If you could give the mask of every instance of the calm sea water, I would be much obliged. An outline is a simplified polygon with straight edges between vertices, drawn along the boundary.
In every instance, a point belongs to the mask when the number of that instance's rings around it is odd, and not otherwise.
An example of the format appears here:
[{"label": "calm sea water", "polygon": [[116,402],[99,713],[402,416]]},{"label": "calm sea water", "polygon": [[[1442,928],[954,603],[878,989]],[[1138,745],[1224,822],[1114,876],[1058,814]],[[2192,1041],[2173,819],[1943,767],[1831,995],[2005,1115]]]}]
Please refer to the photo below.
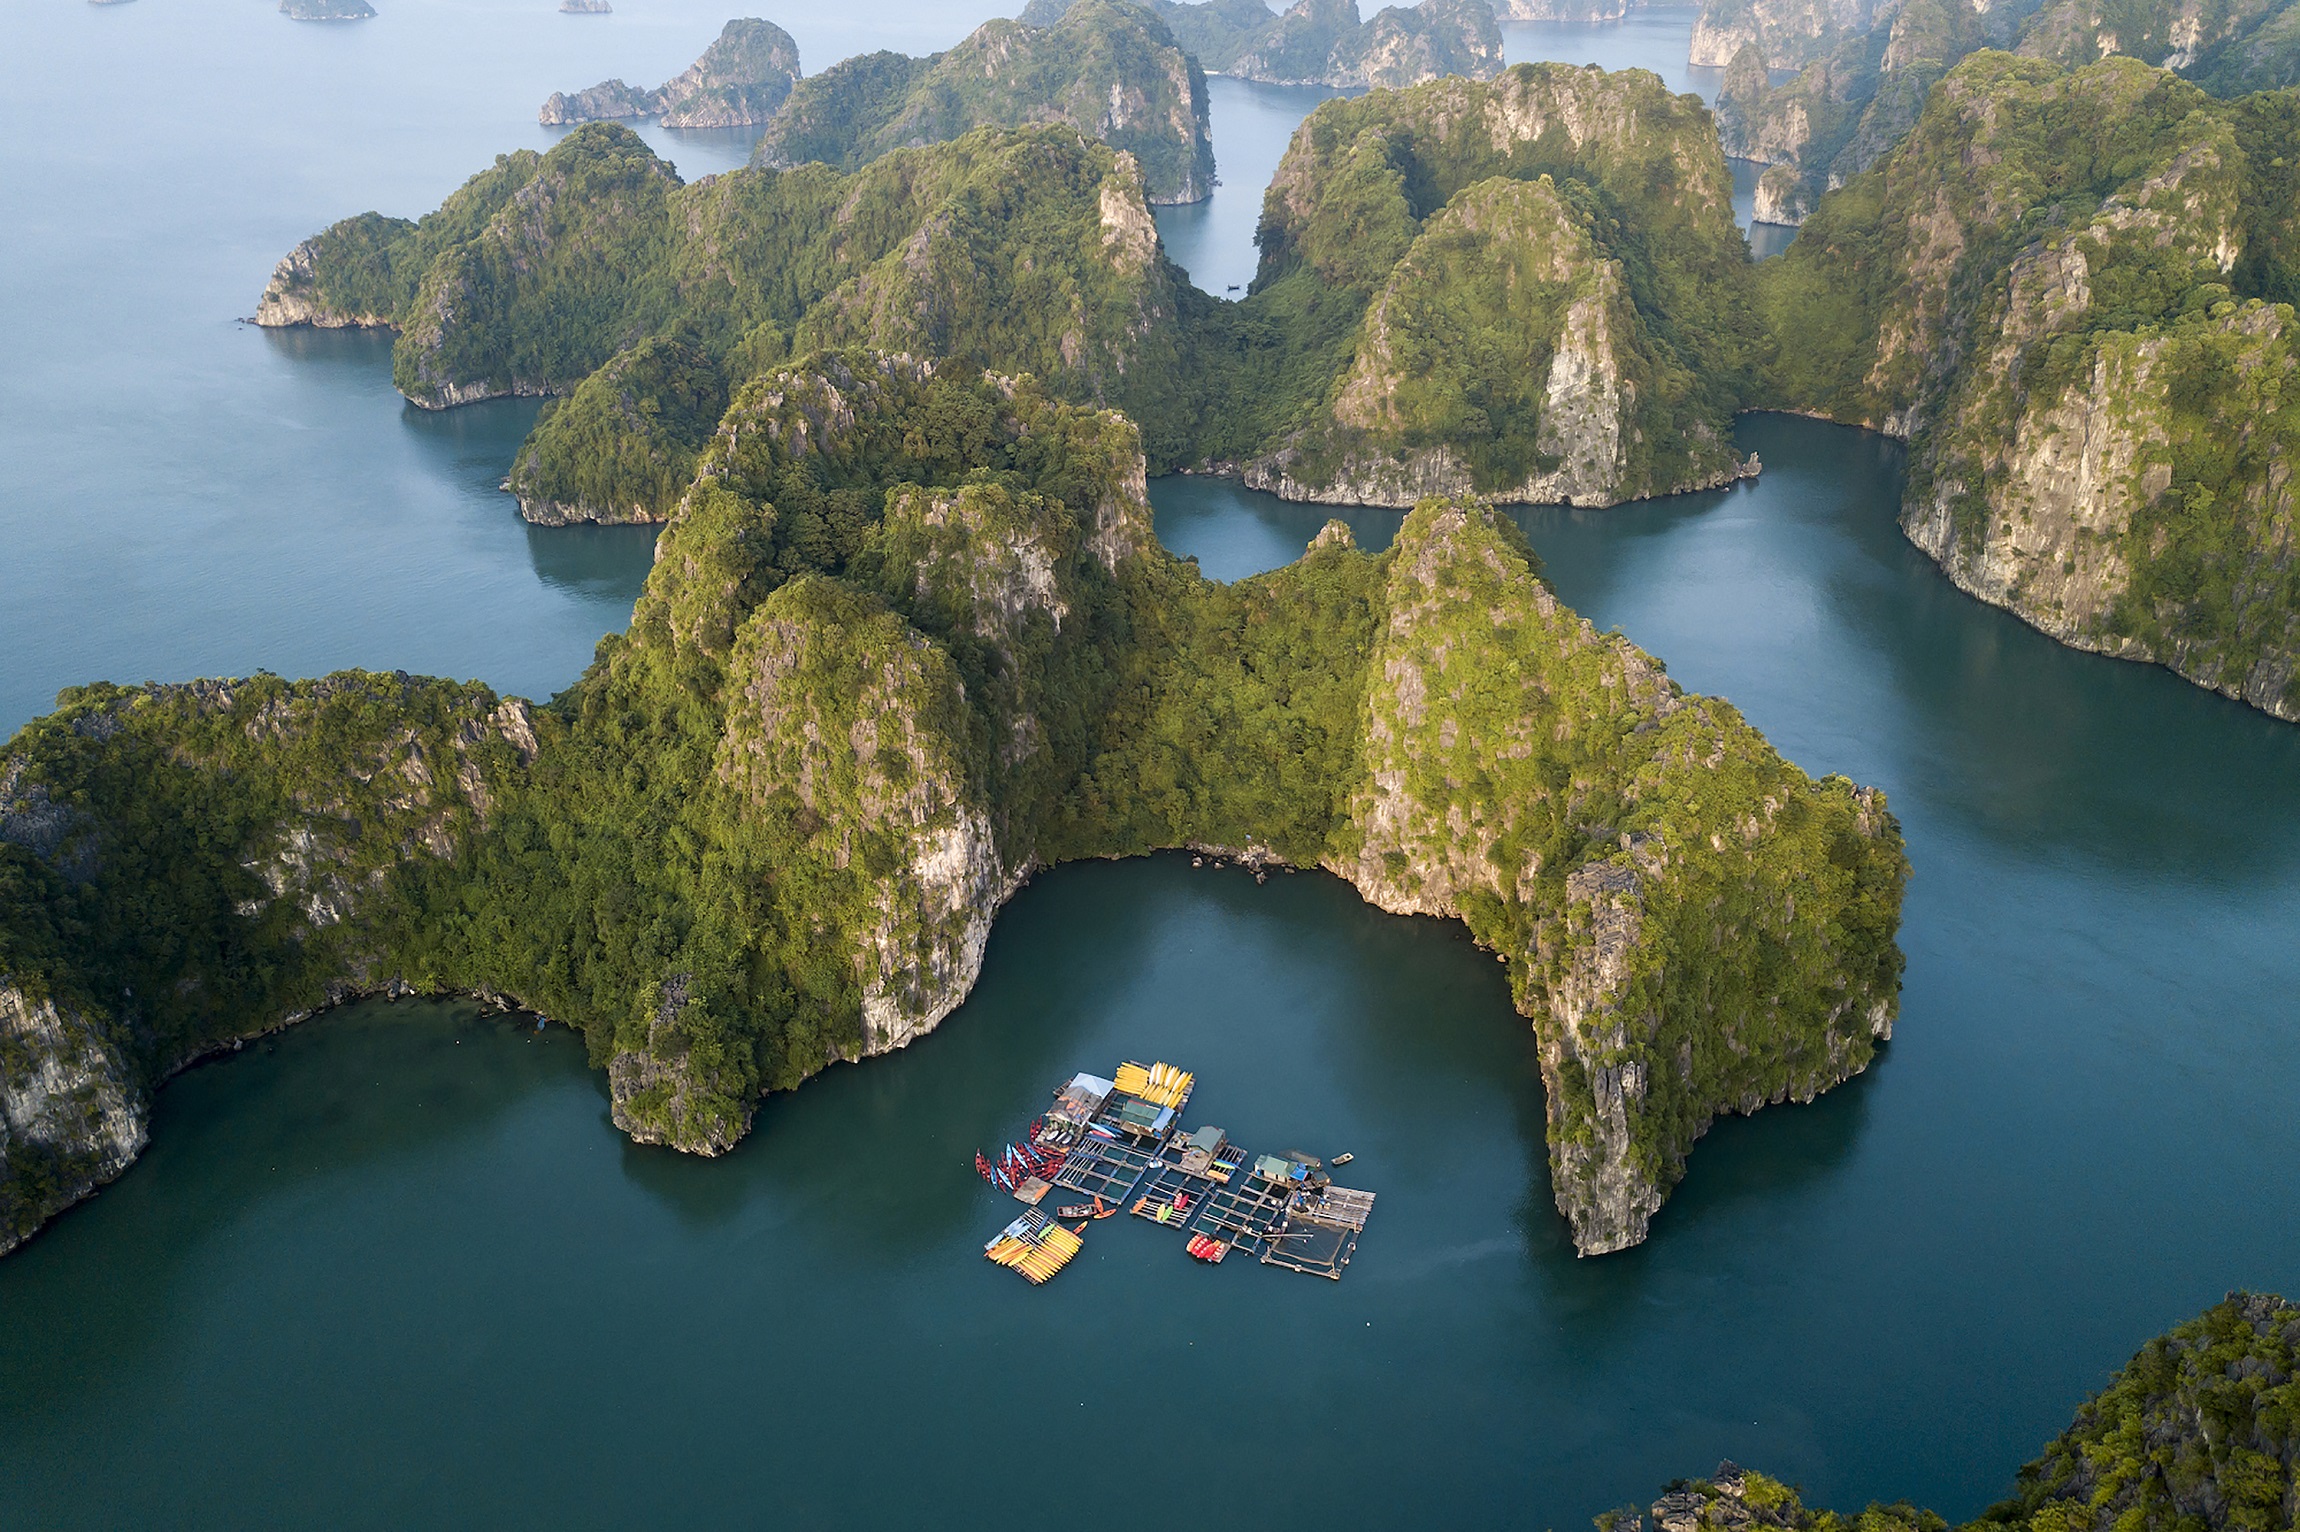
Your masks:
[{"label": "calm sea water", "polygon": [[[355,1007],[169,1086],[143,1163],[0,1266],[0,1499],[11,1525],[1008,1524],[1030,1508],[1150,1481],[1203,1524],[1454,1522],[1560,1528],[1730,1454],[1841,1505],[1904,1494],[1970,1515],[2141,1339],[2237,1286],[2300,1284],[2293,1001],[2300,974],[2300,733],[2148,670],[2073,654],[1955,593],[1893,528],[1899,464],[1886,443],[1804,421],[1756,417],[1742,431],[1770,466],[1757,486],[1635,507],[1524,518],[1565,599],[1663,655],[1687,685],[1728,695],[1796,761],[1886,786],[1911,840],[1904,1023],[1876,1069],[1812,1106],[1719,1125],[1640,1251],[1577,1262],[1548,1198],[1534,1061],[1494,966],[1445,924],[1381,917],[1323,875],[1251,879],[1169,857],[1048,873],[1001,918],[975,998],[918,1047],[771,1101],[740,1150],[708,1164],[627,1144],[575,1040],[441,1004]],[[13,728],[70,681],[362,664],[470,675],[539,695],[573,677],[644,578],[646,533],[528,529],[495,490],[529,406],[419,415],[398,403],[376,338],[265,335],[237,326],[281,250],[346,211],[421,212],[496,149],[547,142],[531,111],[550,88],[673,73],[723,19],[700,6],[634,1],[609,19],[557,17],[543,0],[457,6],[397,0],[360,28],[295,27],[260,6],[3,4],[0,58],[0,335],[0,727]],[[1042,1291],[984,1264],[979,1245],[1010,1211],[968,1169],[1069,1071],[1159,1054],[1202,1071],[1198,1110],[1257,1148],[1357,1152],[1350,1177],[1382,1198],[1347,1281],[1188,1263],[1172,1237],[1129,1218],[1094,1227],[1081,1261]],[[1260,178],[1308,101],[1216,85],[1217,147],[1231,199],[1160,216],[1202,286],[1245,280]],[[1154,485],[1162,537],[1222,579],[1290,560],[1329,515],[1207,480]],[[921,4],[783,20],[815,67],[862,46],[940,47],[980,16]],[[656,137],[691,175],[740,161],[741,139]],[[1387,540],[1395,515],[1345,512],[1363,544]]]}]

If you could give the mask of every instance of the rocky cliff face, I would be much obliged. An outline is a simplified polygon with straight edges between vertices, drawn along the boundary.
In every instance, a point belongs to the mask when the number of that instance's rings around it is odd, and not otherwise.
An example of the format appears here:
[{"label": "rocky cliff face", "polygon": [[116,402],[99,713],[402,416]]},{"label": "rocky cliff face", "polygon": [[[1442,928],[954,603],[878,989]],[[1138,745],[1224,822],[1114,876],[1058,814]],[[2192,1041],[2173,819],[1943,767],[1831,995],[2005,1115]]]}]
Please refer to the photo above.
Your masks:
[{"label": "rocky cliff face", "polygon": [[1753,197],[1752,222],[1789,227],[1801,226],[1811,211],[1805,182],[1785,165],[1771,165],[1761,176]]},{"label": "rocky cliff face", "polygon": [[[1795,267],[1768,276],[1803,294],[1813,280],[1832,281],[1850,252],[1835,215],[1881,233],[1892,253],[1871,279],[1869,319],[1835,334],[1812,324],[1784,349],[1814,403],[1911,438],[1913,468],[1902,525],[1960,586],[2079,648],[2165,664],[2192,680],[2286,718],[2300,716],[2294,673],[2300,622],[2288,457],[2300,439],[2300,417],[2285,400],[2295,365],[2290,309],[2282,306],[2283,165],[2300,139],[2300,113],[2221,106],[2169,75],[2118,59],[2070,74],[1997,55],[1978,55],[1943,82],[1916,131],[1876,174],[1823,202]],[[2059,183],[2037,178],[2037,164],[2063,166]],[[2106,158],[2097,124],[2109,124],[2116,155]]]},{"label": "rocky cliff face", "polygon": [[758,18],[729,20],[718,39],[686,70],[658,88],[641,90],[614,78],[572,94],[555,92],[537,113],[544,126],[569,126],[596,121],[661,116],[665,126],[694,128],[755,126],[766,123],[789,95],[801,76],[798,46],[786,31]]},{"label": "rocky cliff face", "polygon": [[142,1150],[148,1135],[141,1090],[102,1022],[90,1014],[45,997],[36,1000],[12,983],[0,978],[0,1255],[4,1255],[48,1218],[119,1175]]},{"label": "rocky cliff face", "polygon": [[[1748,333],[1746,252],[1730,212],[1730,181],[1713,127],[1649,75],[1547,66],[1517,66],[1487,85],[1459,79],[1322,107],[1296,136],[1266,198],[1258,294],[1308,268],[1327,290],[1368,294],[1348,368],[1313,413],[1245,467],[1248,482],[1290,498],[1406,506],[1429,494],[1481,493],[1506,500],[1608,505],[1635,497],[1727,483],[1749,471],[1726,445],[1737,335]],[[1609,213],[1599,214],[1584,188],[1592,179],[1607,189]],[[1627,274],[1658,268],[1670,275],[1640,286]]]},{"label": "rocky cliff face", "polygon": [[1225,72],[1240,78],[1269,83],[1355,88],[1402,88],[1453,74],[1484,80],[1501,71],[1504,59],[1501,35],[1491,0],[1426,0],[1411,8],[1387,7],[1362,22],[1355,0],[1297,0],[1249,52],[1228,65]]},{"label": "rocky cliff face", "polygon": [[1640,1243],[1692,1146],[1716,1115],[1812,1097],[1865,1068],[1895,1017],[1899,959],[1890,937],[1907,863],[1881,796],[1836,778],[1817,784],[1780,759],[1725,703],[1684,695],[1649,657],[1562,608],[1487,507],[1429,501],[1410,514],[1394,548],[1368,694],[1363,780],[1330,865],[1382,909],[1460,917],[1510,964],[1513,992],[1541,1041],[1553,1190],[1583,1255]]},{"label": "rocky cliff face", "polygon": [[[307,325],[322,328],[391,328],[395,315],[359,304],[355,298],[347,303],[324,292],[321,269],[331,235],[340,240],[348,236],[333,232],[304,241],[279,261],[259,300],[253,322],[262,327],[281,328]],[[402,220],[375,220],[386,239],[413,229]]]},{"label": "rocky cliff face", "polygon": [[2074,68],[2117,54],[2174,70],[2194,64],[2201,52],[2251,31],[2269,12],[2281,8],[2271,0],[2152,0],[2141,5],[2103,6],[2095,0],[2058,0],[2042,8],[2028,24],[2018,51]]},{"label": "rocky cliff face", "polygon": [[1868,0],[1706,0],[1696,20],[1688,60],[1696,66],[1727,68],[1742,48],[1754,46],[1769,68],[1797,69],[1827,54],[1843,35],[1868,32],[1879,9]]},{"label": "rocky cliff face", "polygon": [[[1466,188],[1430,218],[1367,312],[1352,366],[1340,384],[1327,425],[1246,469],[1246,482],[1289,498],[1409,507],[1427,496],[1483,492],[1503,501],[1604,506],[1645,495],[1729,482],[1744,472],[1715,425],[1686,436],[1683,449],[1660,457],[1638,449],[1676,424],[1659,419],[1653,348],[1629,296],[1627,276],[1547,176],[1535,181],[1492,179]],[[1485,430],[1466,427],[1473,413]]]}]

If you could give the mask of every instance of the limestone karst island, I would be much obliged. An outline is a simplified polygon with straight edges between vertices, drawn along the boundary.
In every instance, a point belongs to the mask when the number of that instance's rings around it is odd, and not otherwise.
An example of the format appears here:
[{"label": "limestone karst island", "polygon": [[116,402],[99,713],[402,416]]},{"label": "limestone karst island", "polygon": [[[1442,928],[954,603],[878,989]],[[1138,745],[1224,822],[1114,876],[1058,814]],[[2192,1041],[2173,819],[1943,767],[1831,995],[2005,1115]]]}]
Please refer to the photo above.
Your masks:
[{"label": "limestone karst island", "polygon": [[27,13],[0,55],[8,369],[0,458],[0,1521],[18,1527],[776,1524],[963,1527],[1123,1515],[1122,1484],[1191,1525],[1596,1527],[1602,1532],[2297,1532],[2300,1268],[2300,0],[1419,0],[926,0],[730,17],[695,0],[293,1],[210,15],[107,3]]}]

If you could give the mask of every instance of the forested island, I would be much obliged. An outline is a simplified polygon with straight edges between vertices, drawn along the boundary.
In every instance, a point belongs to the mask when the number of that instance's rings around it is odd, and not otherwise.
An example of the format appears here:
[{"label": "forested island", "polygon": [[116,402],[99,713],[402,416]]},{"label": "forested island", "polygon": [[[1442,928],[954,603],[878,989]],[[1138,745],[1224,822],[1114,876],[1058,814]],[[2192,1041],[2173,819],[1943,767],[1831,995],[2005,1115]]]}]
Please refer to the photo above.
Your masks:
[{"label": "forested island", "polygon": [[539,110],[538,121],[544,126],[564,126],[603,120],[660,117],[667,128],[719,128],[757,125],[768,121],[801,77],[797,44],[781,27],[752,17],[728,21],[721,34],[688,69],[659,87],[641,90],[614,78],[570,95],[555,92]]}]

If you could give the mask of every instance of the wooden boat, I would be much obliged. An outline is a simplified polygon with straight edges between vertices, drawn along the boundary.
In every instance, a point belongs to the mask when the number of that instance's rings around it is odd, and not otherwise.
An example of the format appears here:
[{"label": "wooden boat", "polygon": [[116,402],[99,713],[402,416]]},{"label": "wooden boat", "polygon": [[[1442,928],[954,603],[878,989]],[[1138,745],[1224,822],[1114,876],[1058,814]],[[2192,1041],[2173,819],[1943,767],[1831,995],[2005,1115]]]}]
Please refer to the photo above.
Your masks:
[{"label": "wooden boat", "polygon": [[1112,1216],[1119,1210],[1115,1207],[1105,1205],[1098,1196],[1092,1204],[1071,1204],[1057,1208],[1057,1217],[1065,1220],[1100,1219]]}]

